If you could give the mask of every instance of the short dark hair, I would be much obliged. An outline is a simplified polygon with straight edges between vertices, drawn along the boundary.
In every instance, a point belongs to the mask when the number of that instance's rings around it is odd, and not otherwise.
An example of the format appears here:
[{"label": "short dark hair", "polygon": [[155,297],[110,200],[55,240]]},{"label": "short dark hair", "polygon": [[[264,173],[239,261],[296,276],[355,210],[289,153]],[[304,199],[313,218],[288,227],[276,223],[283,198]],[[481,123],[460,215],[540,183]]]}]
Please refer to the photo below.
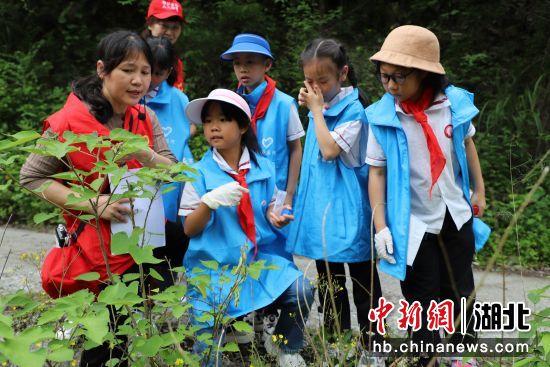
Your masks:
[{"label": "short dark hair", "polygon": [[[103,61],[105,74],[109,74],[121,63],[129,57],[138,54],[143,54],[150,65],[153,69],[153,56],[149,47],[143,38],[133,32],[125,30],[121,30],[109,34],[100,40],[97,49],[97,53],[98,59]],[[86,102],[90,107],[90,111],[95,118],[102,123],[107,123],[114,113],[110,103],[103,94],[102,89],[103,83],[95,71],[92,75],[78,79],[72,83],[72,89],[76,96],[81,100]]]}]

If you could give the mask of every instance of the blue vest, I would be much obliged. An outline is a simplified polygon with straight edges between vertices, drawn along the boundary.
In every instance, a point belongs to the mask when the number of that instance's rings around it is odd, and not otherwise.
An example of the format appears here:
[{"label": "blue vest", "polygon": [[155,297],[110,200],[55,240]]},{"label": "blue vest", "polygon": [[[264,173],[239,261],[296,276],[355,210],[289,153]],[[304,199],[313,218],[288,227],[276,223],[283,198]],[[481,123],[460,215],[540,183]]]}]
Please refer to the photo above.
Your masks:
[{"label": "blue vest", "polygon": [[[276,183],[278,188],[286,191],[289,163],[289,152],[287,142],[287,137],[289,114],[292,103],[297,107],[294,99],[288,95],[276,89],[274,96],[264,117],[257,121],[257,129],[256,133],[261,153],[275,164],[276,174]],[[244,87],[239,88],[238,92],[248,103],[253,114],[259,100],[264,92],[267,85],[266,80],[250,94],[244,94]]]},{"label": "blue vest", "polygon": [[[394,99],[391,94],[386,93],[381,100],[368,107],[365,112],[373,133],[384,152],[387,160],[386,213],[386,222],[392,234],[394,243],[394,256],[397,264],[391,264],[384,260],[380,261],[380,270],[401,280],[405,280],[410,214],[410,189],[409,154],[407,146],[407,138],[396,113]],[[470,205],[470,193],[469,175],[464,140],[471,121],[479,112],[473,103],[473,94],[453,86],[449,86],[444,91],[451,104],[451,121],[453,128],[453,143],[458,165],[455,169],[454,173],[457,185],[461,187],[465,198]],[[489,227],[478,218],[474,218],[473,226],[476,250],[480,250],[489,237],[490,231]]]},{"label": "blue vest", "polygon": [[[165,81],[159,87],[158,94],[151,100],[147,102],[147,106],[151,108],[156,114],[158,118],[167,142],[170,149],[178,160],[192,164],[193,158],[187,143],[190,136],[190,125],[184,113],[186,107],[189,101],[186,95],[176,88],[172,87]],[[179,202],[183,186],[179,183],[173,183],[168,185],[164,185],[162,190],[166,190],[171,187],[174,187],[170,191],[163,194],[163,200],[166,219],[174,222],[176,221]]]},{"label": "blue vest", "polygon": [[[371,258],[370,241],[370,223],[371,213],[367,193],[368,169],[366,164],[357,168],[348,168],[339,157],[331,161],[323,160],[315,133],[315,127],[311,113],[310,113],[298,190],[294,211],[296,219],[291,223],[286,247],[289,252],[315,259],[326,259],[332,262],[356,262],[365,261]],[[368,131],[368,126],[364,118],[364,109],[357,97],[359,92],[355,89],[351,94],[323,113],[330,132],[343,123],[361,119],[364,123],[361,130]]]},{"label": "blue vest", "polygon": [[[210,220],[201,233],[191,238],[184,260],[189,284],[188,291],[188,301],[193,305],[194,319],[220,306],[228,296],[230,289],[234,284],[235,276],[231,272],[240,262],[241,252],[245,252],[247,264],[261,260],[278,267],[278,270],[263,270],[257,280],[249,277],[242,283],[237,303],[234,296],[225,312],[232,317],[237,317],[268,305],[278,298],[301,274],[292,261],[285,256],[283,238],[278,231],[271,226],[266,217],[266,212],[275,188],[274,168],[272,163],[263,157],[256,155],[258,165],[251,161],[252,166],[246,177],[254,213],[258,251],[254,260],[254,246],[245,235],[239,223],[236,207],[220,207],[212,212]],[[193,166],[198,172],[190,176],[195,179],[192,183],[199,196],[233,180],[227,173],[223,171],[213,159],[212,150],[209,150],[200,161]],[[207,275],[211,280],[205,297],[192,285],[195,277],[203,277]],[[202,264],[200,260],[215,260],[219,265],[219,270],[215,271],[207,268]],[[212,326],[212,321],[200,320]]]}]

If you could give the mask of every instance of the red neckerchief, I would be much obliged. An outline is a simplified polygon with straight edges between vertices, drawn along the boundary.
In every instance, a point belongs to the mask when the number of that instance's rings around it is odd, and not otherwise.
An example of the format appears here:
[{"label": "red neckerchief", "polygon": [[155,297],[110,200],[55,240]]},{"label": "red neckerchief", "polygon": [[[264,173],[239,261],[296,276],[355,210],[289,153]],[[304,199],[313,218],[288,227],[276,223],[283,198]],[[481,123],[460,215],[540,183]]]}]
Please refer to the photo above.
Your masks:
[{"label": "red neckerchief", "polygon": [[435,135],[431,127],[428,123],[428,118],[424,111],[429,107],[433,98],[433,89],[428,87],[423,92],[421,97],[416,103],[408,100],[401,102],[401,107],[405,113],[413,115],[415,119],[421,126],[425,135],[430,156],[431,184],[429,192],[430,198],[434,184],[438,179],[446,164],[446,160]]},{"label": "red neckerchief", "polygon": [[[241,227],[245,233],[247,237],[254,245],[254,257],[256,256],[258,249],[256,241],[256,234],[254,216],[250,195],[247,191],[246,193],[243,193],[241,199],[237,208],[237,213]],[[248,189],[248,186],[246,182],[246,175],[250,169],[239,169],[238,175],[227,172],[230,176],[234,179],[243,187]]]},{"label": "red neckerchief", "polygon": [[178,58],[176,64],[175,68],[176,70],[176,79],[173,86],[180,90],[180,91],[184,92],[184,73],[183,62],[182,60]]},{"label": "red neckerchief", "polygon": [[251,119],[251,125],[255,134],[256,134],[256,125],[258,120],[264,117],[267,111],[275,93],[276,87],[276,82],[271,78],[265,75],[265,80],[267,81],[267,85],[262,95],[259,100],[254,113]]}]

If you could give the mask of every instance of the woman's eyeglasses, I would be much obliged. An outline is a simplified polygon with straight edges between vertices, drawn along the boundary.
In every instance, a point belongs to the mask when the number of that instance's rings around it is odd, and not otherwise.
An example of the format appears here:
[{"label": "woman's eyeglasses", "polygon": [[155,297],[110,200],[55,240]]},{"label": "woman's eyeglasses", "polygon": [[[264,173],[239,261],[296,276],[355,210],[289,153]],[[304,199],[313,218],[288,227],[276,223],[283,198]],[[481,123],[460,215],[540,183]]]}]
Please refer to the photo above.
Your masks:
[{"label": "woman's eyeglasses", "polygon": [[376,75],[379,80],[384,84],[385,84],[389,83],[390,79],[394,81],[395,83],[400,85],[404,83],[407,77],[415,71],[413,70],[412,70],[405,74],[401,73],[387,74],[378,72]]}]

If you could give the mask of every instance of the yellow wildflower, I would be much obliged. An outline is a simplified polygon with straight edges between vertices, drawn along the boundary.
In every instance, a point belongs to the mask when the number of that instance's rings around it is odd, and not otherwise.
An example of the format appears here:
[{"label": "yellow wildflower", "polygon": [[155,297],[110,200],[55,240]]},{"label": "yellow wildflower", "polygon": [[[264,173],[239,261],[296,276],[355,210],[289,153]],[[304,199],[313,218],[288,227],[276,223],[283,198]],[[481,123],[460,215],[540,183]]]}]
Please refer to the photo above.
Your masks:
[{"label": "yellow wildflower", "polygon": [[183,359],[181,358],[177,358],[175,362],[175,364],[176,366],[183,365]]}]

